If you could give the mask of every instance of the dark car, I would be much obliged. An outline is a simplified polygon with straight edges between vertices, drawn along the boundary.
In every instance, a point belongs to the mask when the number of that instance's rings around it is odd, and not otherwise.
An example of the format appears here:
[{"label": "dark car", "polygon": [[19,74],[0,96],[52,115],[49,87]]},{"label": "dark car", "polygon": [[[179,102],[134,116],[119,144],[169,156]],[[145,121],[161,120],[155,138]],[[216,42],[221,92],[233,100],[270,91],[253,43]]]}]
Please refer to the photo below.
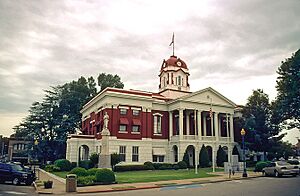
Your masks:
[{"label": "dark car", "polygon": [[33,172],[27,170],[23,170],[25,169],[19,165],[11,163],[0,163],[0,182],[2,183],[6,181],[13,181],[11,182],[15,185],[19,185],[21,183],[25,183],[26,185],[30,185],[35,180],[35,176]]}]

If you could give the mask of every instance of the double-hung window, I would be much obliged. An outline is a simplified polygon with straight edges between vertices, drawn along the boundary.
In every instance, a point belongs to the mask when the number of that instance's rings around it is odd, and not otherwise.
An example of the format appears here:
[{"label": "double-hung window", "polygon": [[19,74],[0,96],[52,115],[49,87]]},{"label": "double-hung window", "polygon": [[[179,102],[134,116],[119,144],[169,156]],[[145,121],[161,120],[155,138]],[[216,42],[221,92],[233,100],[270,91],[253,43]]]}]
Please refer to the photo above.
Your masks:
[{"label": "double-hung window", "polygon": [[154,134],[159,134],[163,133],[161,131],[162,117],[162,115],[160,114],[155,114],[154,117],[153,121],[154,125],[153,123],[154,130]]},{"label": "double-hung window", "polygon": [[139,147],[137,146],[133,146],[132,149],[132,162],[138,162],[139,160]]},{"label": "double-hung window", "polygon": [[119,154],[120,160],[121,162],[125,162],[126,160],[126,146],[119,146]]}]

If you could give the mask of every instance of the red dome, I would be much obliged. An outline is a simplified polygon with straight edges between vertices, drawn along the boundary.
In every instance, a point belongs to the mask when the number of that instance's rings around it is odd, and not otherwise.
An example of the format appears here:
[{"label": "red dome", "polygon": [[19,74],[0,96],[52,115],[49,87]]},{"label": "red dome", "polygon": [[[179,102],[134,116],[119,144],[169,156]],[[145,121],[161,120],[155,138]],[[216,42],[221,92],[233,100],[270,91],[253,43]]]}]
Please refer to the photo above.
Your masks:
[{"label": "red dome", "polygon": [[163,68],[170,66],[178,67],[187,69],[187,66],[185,62],[179,58],[176,57],[178,56],[169,56],[171,57],[167,60],[164,60],[162,66],[161,65],[161,70],[162,72]]}]

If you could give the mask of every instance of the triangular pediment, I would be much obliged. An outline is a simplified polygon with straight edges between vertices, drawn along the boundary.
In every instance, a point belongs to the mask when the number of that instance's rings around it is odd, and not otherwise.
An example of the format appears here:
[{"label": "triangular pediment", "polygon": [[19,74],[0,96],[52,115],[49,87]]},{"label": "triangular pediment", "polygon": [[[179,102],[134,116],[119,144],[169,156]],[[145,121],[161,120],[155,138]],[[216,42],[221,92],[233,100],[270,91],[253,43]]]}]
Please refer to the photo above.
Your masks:
[{"label": "triangular pediment", "polygon": [[210,87],[192,93],[188,95],[182,97],[178,99],[178,100],[194,102],[205,103],[211,103],[211,101],[213,105],[220,105],[234,107],[236,106],[236,104],[218,92]]}]

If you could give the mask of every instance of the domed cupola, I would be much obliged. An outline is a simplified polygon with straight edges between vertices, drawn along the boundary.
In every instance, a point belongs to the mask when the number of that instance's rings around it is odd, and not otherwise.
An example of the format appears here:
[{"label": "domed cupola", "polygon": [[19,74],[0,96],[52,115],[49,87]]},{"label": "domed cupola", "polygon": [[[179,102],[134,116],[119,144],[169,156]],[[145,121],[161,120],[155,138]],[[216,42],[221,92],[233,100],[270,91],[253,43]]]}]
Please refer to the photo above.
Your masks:
[{"label": "domed cupola", "polygon": [[[188,80],[189,75],[189,71],[185,62],[181,59],[176,56],[172,55],[168,60],[163,60],[161,67],[159,76],[160,78],[159,92],[165,96],[168,97],[173,98],[174,93],[171,93],[171,91],[174,92],[184,95],[191,90],[190,89],[190,88]],[[175,96],[175,98],[177,97],[179,96]]]}]

